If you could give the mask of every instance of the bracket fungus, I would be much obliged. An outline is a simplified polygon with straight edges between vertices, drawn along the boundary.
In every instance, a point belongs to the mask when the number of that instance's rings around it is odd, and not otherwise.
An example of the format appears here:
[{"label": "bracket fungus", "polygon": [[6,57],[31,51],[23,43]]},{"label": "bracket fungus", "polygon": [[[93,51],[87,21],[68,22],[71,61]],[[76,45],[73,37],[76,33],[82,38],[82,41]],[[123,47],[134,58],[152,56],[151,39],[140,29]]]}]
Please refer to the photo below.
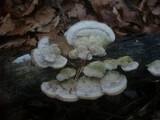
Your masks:
[{"label": "bracket fungus", "polygon": [[108,60],[104,60],[103,62],[106,69],[107,70],[113,70],[117,69],[117,68],[119,64],[119,62],[115,59],[110,59]]},{"label": "bracket fungus", "polygon": [[136,70],[138,68],[139,64],[138,62],[134,61],[133,60],[131,57],[127,56],[122,56],[124,57],[121,57],[118,59],[117,60],[119,64],[122,69],[122,70],[127,72],[128,71]]},{"label": "bracket fungus", "polygon": [[76,74],[76,70],[73,68],[65,68],[61,70],[60,71],[58,75],[57,73],[56,79],[59,81],[63,81],[67,79],[69,79],[75,76]]},{"label": "bracket fungus", "polygon": [[86,76],[92,77],[101,78],[103,77],[106,71],[106,67],[104,66],[103,62],[99,61],[95,61],[91,63],[84,67],[83,72]]},{"label": "bracket fungus", "polygon": [[31,61],[31,57],[30,54],[25,54],[15,59],[12,63],[15,64],[19,64],[29,62]]},{"label": "bracket fungus", "polygon": [[117,95],[123,92],[127,86],[127,80],[125,76],[116,71],[108,71],[104,77],[100,80],[102,89],[103,90],[105,94],[110,95]]},{"label": "bracket fungus", "polygon": [[41,38],[38,43],[38,48],[40,49],[48,45],[49,45],[49,38],[46,36],[45,36]]},{"label": "bracket fungus", "polygon": [[152,75],[156,76],[160,76],[160,60],[156,60],[147,65],[148,68],[147,69]]},{"label": "bracket fungus", "polygon": [[56,98],[63,101],[69,102],[73,102],[78,100],[78,98],[76,94],[75,83],[76,82],[72,79],[65,81],[60,81],[62,82],[55,80],[53,80],[49,82],[44,82],[41,84],[41,88],[42,92],[44,92],[48,97],[52,98]]},{"label": "bracket fungus", "polygon": [[[126,89],[127,85],[127,78],[122,74],[117,71],[113,71],[119,66],[125,71],[129,71],[137,69],[139,64],[130,57],[128,56],[121,57],[117,59],[108,59],[101,61],[95,61],[91,62],[87,65],[82,67],[82,69],[76,73],[76,69],[74,69],[71,63],[69,67],[64,68],[68,60],[62,56],[59,47],[55,44],[50,45],[48,38],[44,38],[38,43],[38,48],[33,50],[32,53],[33,61],[37,66],[45,68],[48,67],[58,68],[62,68],[58,74],[56,75],[56,79],[46,82],[41,83],[41,89],[43,93],[45,93],[48,97],[55,98],[59,100],[68,102],[72,102],[76,101],[80,99],[84,99],[93,100],[98,98],[105,94],[110,95],[117,95],[121,93]],[[72,59],[91,60],[93,56],[97,56],[101,57],[106,55],[106,50],[107,45],[115,40],[115,35],[113,31],[112,31],[110,27],[103,23],[87,20],[89,21],[81,21],[75,24],[68,29],[65,34],[67,43],[75,48],[69,52],[68,56]]]},{"label": "bracket fungus", "polygon": [[84,76],[83,76],[78,79],[76,88],[77,92],[76,91],[77,96],[81,99],[88,99],[93,100],[98,98],[102,96],[103,94],[102,89],[101,91],[100,81],[96,78],[92,78]]},{"label": "bracket fungus", "polygon": [[89,21],[85,20],[87,21],[81,21],[75,24],[68,29],[65,34],[66,38],[68,44],[73,46],[74,48],[71,52],[70,50],[69,56],[71,59],[75,59],[79,58],[83,60],[91,60],[92,58],[92,56],[105,56],[106,54],[106,53],[105,49],[107,45],[115,40],[115,35],[111,28],[107,25],[106,24],[95,21],[87,20]]},{"label": "bracket fungus", "polygon": [[123,92],[127,86],[127,80],[125,76],[116,71],[109,71],[102,77],[104,78],[99,78],[84,76],[82,76],[76,80],[71,78],[67,80],[64,81],[52,80],[48,82],[44,82],[41,84],[41,88],[42,92],[46,94],[48,97],[55,98],[59,100],[68,102],[72,102],[76,101],[80,99],[94,100],[100,97],[105,94],[110,95],[117,95]]},{"label": "bracket fungus", "polygon": [[[32,62],[37,66],[43,68],[51,67],[55,69],[57,69],[61,68],[65,66],[67,62],[67,59],[61,55],[61,51],[57,44],[53,44],[49,45],[48,46],[47,39],[43,39],[38,45],[38,48],[37,48],[31,51],[33,52],[31,52]],[[44,42],[42,41],[45,40]],[[42,46],[41,44],[42,42]]]}]

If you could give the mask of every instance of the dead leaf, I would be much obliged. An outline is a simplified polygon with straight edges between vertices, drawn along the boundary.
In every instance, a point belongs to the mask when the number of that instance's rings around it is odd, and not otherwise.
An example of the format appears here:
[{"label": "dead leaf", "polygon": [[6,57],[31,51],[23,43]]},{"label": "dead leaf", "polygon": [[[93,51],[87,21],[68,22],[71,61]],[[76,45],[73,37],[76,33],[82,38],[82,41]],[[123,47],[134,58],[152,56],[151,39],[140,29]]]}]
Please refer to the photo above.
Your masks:
[{"label": "dead leaf", "polygon": [[71,18],[72,17],[76,17],[74,18],[78,17],[78,19],[83,20],[85,18],[86,14],[86,10],[82,4],[78,3],[76,3],[73,9],[72,9],[68,12],[68,16]]},{"label": "dead leaf", "polygon": [[24,1],[19,2],[21,1],[19,1],[15,2],[17,1],[13,1],[12,5],[11,5],[7,3],[4,4],[8,7],[4,8],[6,12],[8,12],[13,16],[17,18],[20,18],[24,16],[29,15],[32,13],[35,8],[35,7],[38,3],[38,0],[28,0]]},{"label": "dead leaf", "polygon": [[156,6],[156,5],[158,1],[159,0],[147,0],[147,6],[152,7]]},{"label": "dead leaf", "polygon": [[93,9],[97,12],[96,13],[100,12],[102,9],[108,9],[109,8],[110,9],[112,5],[113,0],[89,0],[92,5]]},{"label": "dead leaf", "polygon": [[67,11],[72,10],[70,9],[74,8],[74,2],[71,0],[63,0],[62,4],[61,5],[64,12]]},{"label": "dead leaf", "polygon": [[58,16],[54,18],[49,24],[39,27],[38,27],[36,31],[41,32],[50,32],[54,30],[57,26],[58,25],[60,20],[60,16]]},{"label": "dead leaf", "polygon": [[31,14],[35,7],[35,5],[39,4],[38,3],[38,0],[33,0],[31,4],[27,10],[21,15],[24,16]]},{"label": "dead leaf", "polygon": [[4,35],[9,32],[14,30],[15,29],[15,25],[12,20],[10,14],[5,15],[7,16],[1,21],[3,22],[0,22],[0,35]]},{"label": "dead leaf", "polygon": [[118,21],[117,22],[117,17],[113,12],[113,0],[90,0],[90,2],[92,5],[92,6],[96,13],[98,20],[102,21],[106,23],[113,28],[114,27],[116,26]]},{"label": "dead leaf", "polygon": [[54,8],[43,6],[45,7],[43,7],[35,14],[35,18],[39,23],[41,25],[45,25],[52,21],[52,20],[55,16],[55,9],[52,9]]},{"label": "dead leaf", "polygon": [[92,14],[87,14],[85,18],[83,19],[86,20],[97,20],[96,16],[90,15]]},{"label": "dead leaf", "polygon": [[152,11],[153,16],[154,15],[158,15],[156,16],[160,15],[160,6],[156,6]]},{"label": "dead leaf", "polygon": [[38,41],[37,41],[35,37],[32,38],[28,37],[27,41],[25,43],[26,46],[35,47],[36,47]]},{"label": "dead leaf", "polygon": [[2,45],[0,45],[0,52],[2,50],[16,48],[21,46],[28,40],[24,38],[25,39],[21,38],[23,39],[19,39],[13,40]]},{"label": "dead leaf", "polygon": [[145,26],[144,25],[143,32],[146,33],[160,33],[160,27],[158,25],[152,24],[151,25]]},{"label": "dead leaf", "polygon": [[13,31],[8,33],[7,35],[9,36],[18,35],[23,35],[27,33],[27,32],[32,30],[40,26],[38,23],[38,22],[35,21],[34,23],[32,20],[32,23],[27,23],[23,25],[19,26],[13,30]]}]

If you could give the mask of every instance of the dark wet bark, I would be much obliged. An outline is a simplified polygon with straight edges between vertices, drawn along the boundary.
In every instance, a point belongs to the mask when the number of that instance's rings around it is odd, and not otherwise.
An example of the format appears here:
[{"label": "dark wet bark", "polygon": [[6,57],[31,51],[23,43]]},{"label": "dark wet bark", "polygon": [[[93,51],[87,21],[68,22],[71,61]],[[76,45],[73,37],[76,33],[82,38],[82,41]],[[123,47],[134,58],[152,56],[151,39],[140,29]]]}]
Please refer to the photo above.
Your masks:
[{"label": "dark wet bark", "polygon": [[[66,107],[71,111],[74,112],[81,106],[82,108],[88,105],[88,110],[92,109],[94,113],[91,105],[95,105],[94,107],[95,111],[102,107],[102,104],[106,104],[107,100],[107,105],[105,106],[110,106],[114,113],[116,106],[118,112],[121,105],[121,99],[124,100],[125,98],[136,97],[140,96],[137,94],[141,93],[148,94],[145,96],[141,96],[140,103],[146,102],[147,100],[152,98],[156,94],[156,90],[154,81],[158,80],[158,78],[151,75],[146,69],[145,65],[152,61],[156,59],[160,59],[160,35],[136,35],[138,36],[126,37],[122,38],[118,40],[112,44],[106,49],[108,57],[116,58],[127,55],[132,57],[141,64],[138,70],[126,73],[122,72],[127,76],[128,82],[128,86],[126,90],[122,95],[113,97],[105,96],[95,101],[89,102],[91,101],[85,101],[81,100],[77,102],[73,103],[67,103],[61,102],[57,100],[51,99],[49,98],[41,92],[40,88],[41,82],[48,81],[55,77],[58,72],[59,71],[48,68],[46,69],[40,69],[36,67],[30,63],[16,65],[8,64],[4,67],[3,71],[3,75],[1,76],[0,83],[0,107],[11,105],[16,105],[35,106],[39,108],[49,106],[55,107],[57,110],[63,108],[61,111],[66,112],[64,108]],[[133,96],[128,96],[128,91],[134,92]],[[120,119],[125,119],[121,116],[114,116],[115,118]],[[126,109],[132,110],[132,106]],[[112,116],[110,112],[110,114],[105,116]],[[101,106],[97,106],[98,103]],[[127,111],[123,111],[122,114]],[[47,107],[46,109],[51,109]],[[76,107],[74,111],[72,110]],[[148,89],[152,89],[151,91]],[[71,113],[66,113],[69,114]]]}]

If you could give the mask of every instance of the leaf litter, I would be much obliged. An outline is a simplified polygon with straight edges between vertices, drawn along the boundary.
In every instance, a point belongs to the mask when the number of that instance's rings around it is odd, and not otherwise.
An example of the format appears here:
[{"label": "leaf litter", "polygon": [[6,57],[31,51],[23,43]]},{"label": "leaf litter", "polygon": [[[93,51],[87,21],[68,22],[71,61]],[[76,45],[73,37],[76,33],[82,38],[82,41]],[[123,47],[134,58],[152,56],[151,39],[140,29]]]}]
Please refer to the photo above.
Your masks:
[{"label": "leaf litter", "polygon": [[[18,49],[18,51],[29,51],[35,47],[40,37],[45,35],[49,36],[52,42],[56,43],[61,45],[62,52],[66,55],[70,48],[64,43],[65,39],[63,36],[64,32],[73,24],[81,20],[96,20],[108,24],[114,31],[117,37],[139,33],[145,33],[149,34],[154,33],[160,33],[160,4],[159,0],[134,0],[136,1],[128,0],[45,0],[47,1],[39,0],[13,0],[2,0],[0,11],[0,51],[4,52],[8,50],[13,50]],[[130,101],[128,106],[124,107],[122,105],[121,110],[122,114],[126,110],[130,111],[124,118],[123,115],[113,115],[109,113],[105,113],[101,108],[98,114],[96,111],[98,116],[102,116],[107,114],[108,119],[119,119],[134,120],[137,116],[142,119],[148,115],[146,111],[153,104],[159,103],[154,98],[147,103],[143,105],[143,98],[140,98],[142,103],[136,102],[138,95],[137,93],[134,98],[130,98],[131,93],[137,91],[133,90],[129,95],[126,94],[125,98],[128,97],[126,101]],[[144,109],[138,109],[142,111],[134,112],[134,107],[135,103],[141,104],[141,108],[146,108]],[[159,116],[159,111],[151,114],[153,120],[158,120],[155,116]],[[71,112],[80,111],[76,109],[71,111],[65,114],[71,117],[72,116]],[[89,108],[85,111],[91,111],[94,113],[96,112],[92,109]],[[89,120],[93,117],[88,117]],[[82,108],[86,109],[83,105]]]}]

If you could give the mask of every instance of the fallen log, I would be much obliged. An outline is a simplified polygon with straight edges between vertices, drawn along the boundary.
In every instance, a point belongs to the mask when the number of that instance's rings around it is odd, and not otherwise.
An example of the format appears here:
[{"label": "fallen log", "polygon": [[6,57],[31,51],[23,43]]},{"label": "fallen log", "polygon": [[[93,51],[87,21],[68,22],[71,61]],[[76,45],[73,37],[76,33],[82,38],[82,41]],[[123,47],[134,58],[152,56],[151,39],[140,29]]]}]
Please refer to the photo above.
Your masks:
[{"label": "fallen log", "polygon": [[[1,75],[0,86],[0,96],[1,106],[5,104],[21,104],[39,106],[39,107],[45,105],[52,105],[58,102],[58,104],[62,104],[64,102],[59,102],[59,101],[54,99],[54,100],[49,98],[41,92],[40,87],[41,83],[53,79],[58,72],[58,70],[54,70],[50,68],[45,69],[41,69],[35,66],[30,62],[26,63],[20,64],[15,64],[7,63],[4,68],[3,71],[3,75]],[[153,61],[153,60],[160,59],[160,35],[154,35],[156,34],[152,35],[139,35],[128,37],[123,37],[119,39],[118,39],[113,43],[106,49],[108,58],[116,58],[127,55],[132,57],[135,60],[139,62],[140,66],[138,70],[132,72],[128,72],[128,73],[123,72],[126,76],[129,82],[126,91],[130,90],[130,88],[138,87],[141,91],[143,86],[147,83],[152,83],[157,80],[158,80],[158,77],[155,77],[148,72],[145,65]],[[75,103],[65,103],[68,107],[68,104],[70,105],[74,105]],[[103,98],[99,98],[101,99],[96,103],[99,103],[99,101],[103,101],[104,97]],[[113,100],[114,97],[110,98]],[[82,102],[83,100],[79,101]],[[77,105],[79,102],[78,100]]]}]

